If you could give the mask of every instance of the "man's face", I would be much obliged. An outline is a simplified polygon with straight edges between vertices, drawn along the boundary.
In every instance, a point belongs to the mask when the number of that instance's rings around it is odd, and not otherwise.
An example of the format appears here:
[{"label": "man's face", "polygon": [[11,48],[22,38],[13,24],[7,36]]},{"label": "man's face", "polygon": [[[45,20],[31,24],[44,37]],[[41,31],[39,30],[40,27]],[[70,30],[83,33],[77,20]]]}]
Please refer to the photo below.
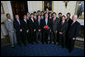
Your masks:
[{"label": "man's face", "polygon": [[70,18],[70,15],[69,14],[65,15],[68,17],[66,18]]},{"label": "man's face", "polygon": [[31,15],[31,18],[33,18],[33,15]]},{"label": "man's face", "polygon": [[51,17],[51,14],[48,15]]},{"label": "man's face", "polygon": [[46,8],[46,12],[49,12],[48,8],[47,10]]},{"label": "man's face", "polygon": [[42,15],[44,15],[43,11],[41,14]]},{"label": "man's face", "polygon": [[75,17],[74,15],[72,18],[73,21],[76,21],[77,19],[76,15]]},{"label": "man's face", "polygon": [[53,14],[53,17],[56,17],[56,14]]},{"label": "man's face", "polygon": [[30,16],[29,12],[28,14],[27,12],[27,16]]},{"label": "man's face", "polygon": [[65,20],[65,17],[62,17],[62,20]]},{"label": "man's face", "polygon": [[17,15],[14,17],[17,19],[19,19],[19,16]]},{"label": "man's face", "polygon": [[59,14],[58,17],[62,17],[62,14]]},{"label": "man's face", "polygon": [[34,13],[34,16],[36,16],[36,13]]},{"label": "man's face", "polygon": [[45,18],[48,18],[48,14],[45,14]]},{"label": "man's face", "polygon": [[8,13],[7,18],[10,19],[10,15]]},{"label": "man's face", "polygon": [[24,18],[25,19],[27,19],[25,15]]}]

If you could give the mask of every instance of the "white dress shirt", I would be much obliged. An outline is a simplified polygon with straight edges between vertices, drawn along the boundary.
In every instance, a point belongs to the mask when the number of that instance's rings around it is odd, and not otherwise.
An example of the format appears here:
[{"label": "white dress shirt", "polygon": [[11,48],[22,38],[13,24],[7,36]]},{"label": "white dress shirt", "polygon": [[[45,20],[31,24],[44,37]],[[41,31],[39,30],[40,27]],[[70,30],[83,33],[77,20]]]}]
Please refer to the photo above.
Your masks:
[{"label": "white dress shirt", "polygon": [[45,20],[47,26],[48,21],[47,17]]}]

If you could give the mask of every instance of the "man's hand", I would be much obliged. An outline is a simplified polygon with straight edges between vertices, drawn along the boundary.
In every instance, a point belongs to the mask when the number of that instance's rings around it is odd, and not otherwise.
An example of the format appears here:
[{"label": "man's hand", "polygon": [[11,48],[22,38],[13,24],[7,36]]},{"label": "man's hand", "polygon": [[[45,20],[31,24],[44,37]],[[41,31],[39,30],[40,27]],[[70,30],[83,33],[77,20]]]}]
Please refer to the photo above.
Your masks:
[{"label": "man's hand", "polygon": [[37,29],[34,29],[34,33],[36,30]]},{"label": "man's hand", "polygon": [[59,34],[64,34],[61,32],[59,32]]},{"label": "man's hand", "polygon": [[57,30],[54,32],[57,33]]},{"label": "man's hand", "polygon": [[29,28],[27,31],[28,34],[29,30]]},{"label": "man's hand", "polygon": [[16,30],[14,30],[14,33],[16,33]]},{"label": "man's hand", "polygon": [[20,32],[22,32],[22,29],[20,29]]},{"label": "man's hand", "polygon": [[42,29],[38,29],[39,33],[41,30]]},{"label": "man's hand", "polygon": [[50,31],[51,33],[51,28]]},{"label": "man's hand", "polygon": [[76,38],[73,38],[73,40],[76,40]]}]

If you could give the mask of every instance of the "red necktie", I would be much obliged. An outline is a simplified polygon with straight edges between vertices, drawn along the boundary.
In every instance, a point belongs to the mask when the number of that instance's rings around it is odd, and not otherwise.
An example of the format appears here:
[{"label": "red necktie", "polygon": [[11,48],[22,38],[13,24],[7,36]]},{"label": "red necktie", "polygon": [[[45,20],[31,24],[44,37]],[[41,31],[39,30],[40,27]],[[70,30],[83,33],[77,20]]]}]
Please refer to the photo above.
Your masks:
[{"label": "red necktie", "polygon": [[53,24],[55,24],[55,20],[53,20]]},{"label": "red necktie", "polygon": [[61,25],[63,26],[64,22],[63,21]]}]

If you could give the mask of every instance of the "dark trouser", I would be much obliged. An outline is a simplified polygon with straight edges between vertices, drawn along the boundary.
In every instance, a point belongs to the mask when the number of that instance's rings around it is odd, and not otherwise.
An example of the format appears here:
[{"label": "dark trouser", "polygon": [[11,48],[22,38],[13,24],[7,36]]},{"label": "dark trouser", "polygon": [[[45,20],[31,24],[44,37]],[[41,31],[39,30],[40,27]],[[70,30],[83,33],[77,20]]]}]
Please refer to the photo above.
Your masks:
[{"label": "dark trouser", "polygon": [[56,45],[57,39],[57,34],[55,32],[51,32],[51,36],[50,41],[51,43],[53,41]]},{"label": "dark trouser", "polygon": [[41,32],[42,36],[41,34],[42,39],[41,37],[41,42],[44,43],[44,36],[43,38],[44,33],[43,32],[45,31],[42,30]]},{"label": "dark trouser", "polygon": [[36,40],[39,41],[41,41],[42,37],[41,39],[42,36],[41,31],[37,31],[37,35],[36,33],[37,37]]},{"label": "dark trouser", "polygon": [[60,34],[59,35],[59,44],[63,47],[65,47],[65,40],[66,40],[64,36]]},{"label": "dark trouser", "polygon": [[68,49],[70,53],[72,50],[73,50],[75,41],[74,39],[73,41],[71,37],[69,40],[68,38]]},{"label": "dark trouser", "polygon": [[37,37],[36,33],[37,35],[36,30],[33,34],[34,38],[33,41],[37,42],[37,40],[36,37],[37,39],[36,35]]},{"label": "dark trouser", "polygon": [[47,43],[48,43],[48,37],[49,31],[48,30],[44,30],[43,35],[43,41]]},{"label": "dark trouser", "polygon": [[27,35],[26,31],[22,31],[21,35],[22,37],[22,41],[25,46],[26,44]]},{"label": "dark trouser", "polygon": [[65,43],[67,49],[68,47],[68,38],[66,34],[66,40]]},{"label": "dark trouser", "polygon": [[32,43],[33,45],[34,39],[34,30],[31,30],[30,33],[30,37],[31,35],[30,39],[30,43]]},{"label": "dark trouser", "polygon": [[27,34],[27,40],[29,44],[30,42],[30,30]]},{"label": "dark trouser", "polygon": [[20,40],[22,40],[20,36],[21,35],[20,32],[16,32],[17,43],[20,45],[22,41]]}]

